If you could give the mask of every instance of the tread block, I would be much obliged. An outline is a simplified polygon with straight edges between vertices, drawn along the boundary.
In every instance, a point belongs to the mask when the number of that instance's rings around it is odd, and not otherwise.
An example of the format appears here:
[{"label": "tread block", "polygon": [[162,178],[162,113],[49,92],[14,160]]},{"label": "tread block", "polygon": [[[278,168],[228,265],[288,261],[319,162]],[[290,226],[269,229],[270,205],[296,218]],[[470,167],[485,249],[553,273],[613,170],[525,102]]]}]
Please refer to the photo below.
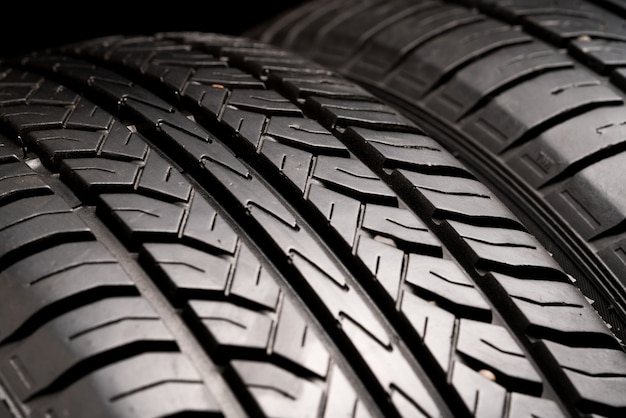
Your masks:
[{"label": "tread block", "polygon": [[[426,42],[403,57],[394,77],[385,83],[391,89],[413,97],[420,97],[438,85],[441,79],[445,78],[447,74],[462,66],[466,63],[482,56],[495,49],[510,45],[528,42],[531,38],[517,27],[513,27],[493,20],[484,20],[468,25],[460,26]],[[442,54],[443,49],[446,53]]]},{"label": "tread block", "polygon": [[467,16],[465,9],[457,6],[436,4],[434,8],[426,8],[381,30],[362,47],[357,60],[347,69],[350,73],[361,76],[372,77],[379,80],[387,74],[389,70],[395,63],[399,62],[406,53],[445,32],[462,25],[472,23],[484,19],[478,14]]},{"label": "tread block", "polygon": [[411,324],[435,358],[441,368],[447,373],[451,362],[450,361],[453,351],[453,336],[455,328],[455,315],[409,292],[404,292],[402,297],[401,306],[401,311]]},{"label": "tread block", "polygon": [[556,13],[539,13],[525,16],[525,20],[543,32],[556,43],[563,44],[565,40],[583,36],[587,36],[612,39],[626,40],[626,36],[624,33],[623,20],[607,12],[588,4],[585,6],[591,10],[582,12],[574,8],[569,11],[561,8],[557,9]]},{"label": "tread block", "polygon": [[419,252],[427,251],[430,253],[441,254],[442,250],[442,244],[433,234],[421,219],[407,209],[384,206],[373,204],[366,204],[361,227],[373,234],[392,239],[398,247],[412,249]]},{"label": "tread block", "polygon": [[159,196],[174,200],[186,202],[189,198],[192,188],[188,181],[185,179],[179,170],[173,167],[155,152],[151,152],[148,157],[142,171],[137,187],[138,191],[151,192]]},{"label": "tread block", "polygon": [[418,173],[402,169],[398,171],[411,183],[411,185],[425,197],[434,210],[432,216],[440,218],[452,218],[456,217],[469,218],[494,218],[499,219],[509,224],[516,224],[515,218],[510,210],[499,201],[493,198],[490,190],[483,184],[475,179],[463,178],[454,178],[453,182],[450,177]]},{"label": "tread block", "polygon": [[221,116],[221,121],[228,125],[231,129],[255,147],[257,147],[267,120],[266,116],[256,113],[239,109],[231,105],[227,105],[224,109]]},{"label": "tread block", "polygon": [[45,78],[39,80],[40,85],[37,86],[30,97],[30,102],[34,104],[41,105],[63,106],[74,105],[81,99],[77,94],[68,88],[59,89],[57,83]]},{"label": "tread block", "polygon": [[298,312],[292,301],[285,298],[278,319],[276,327],[276,332],[273,344],[271,347],[272,352],[293,362],[322,378],[327,376],[330,364],[330,357],[328,352],[320,340],[316,333],[310,331],[310,327]]},{"label": "tread block", "polygon": [[191,79],[192,83],[209,86],[213,85],[220,86],[216,88],[240,88],[249,89],[253,88],[258,89],[264,89],[265,87],[263,83],[251,75],[238,69],[229,67],[219,68],[214,68],[210,67],[206,68],[201,67],[196,70]]},{"label": "tread block", "polygon": [[364,407],[354,389],[350,384],[346,377],[337,366],[333,366],[330,373],[331,379],[327,393],[324,418],[329,418],[341,416],[360,418],[372,418],[368,410]]},{"label": "tread block", "polygon": [[491,318],[491,309],[484,297],[460,267],[451,260],[437,258],[416,254],[409,254],[408,263],[406,269],[406,282],[416,288],[418,292],[425,293],[428,298],[432,298],[439,304],[460,315],[469,313],[473,316]]},{"label": "tread block", "polygon": [[3,107],[8,106],[18,105],[25,102],[25,98],[38,88],[38,82],[41,81],[41,77],[34,74],[28,74],[25,79],[20,79],[22,74],[19,72],[8,70],[6,68],[2,68],[2,80],[1,78],[3,92],[6,92],[0,101],[0,103]]},{"label": "tread block", "polygon": [[27,107],[23,106],[9,106],[0,108],[0,120],[8,124],[16,131],[21,133],[26,131],[42,129],[50,129],[61,128],[63,122],[71,113],[71,109],[64,107],[45,105],[38,105],[32,104]]},{"label": "tread block", "polygon": [[[159,54],[159,61],[164,63],[163,64],[151,65],[145,70],[146,74],[150,74],[154,78],[159,80],[172,89],[179,93],[192,75],[192,71],[188,68],[173,66],[166,66],[164,61],[168,59],[163,54]],[[220,63],[213,59],[210,63],[206,62],[206,61],[199,65],[213,65],[217,66],[224,65],[224,63]],[[174,54],[172,58],[175,62],[176,56]]]},{"label": "tread block", "polygon": [[90,237],[90,230],[84,223],[62,199],[55,195],[28,197],[12,202],[0,207],[0,260],[6,262],[15,254],[24,250],[23,247],[35,245],[45,240],[49,241],[56,237],[66,236],[66,240],[71,237],[75,239],[82,237]]},{"label": "tread block", "polygon": [[542,383],[540,377],[517,343],[506,329],[500,326],[483,323],[467,319],[460,319],[456,350],[460,353],[469,357],[491,371],[496,375],[496,381],[503,381],[503,385],[507,386],[506,382],[512,381],[517,385],[526,386],[528,391],[531,386],[540,394]]},{"label": "tread block", "polygon": [[470,412],[476,417],[500,417],[504,415],[504,408],[506,395],[506,391],[501,386],[482,376],[458,361],[454,362],[452,374],[452,385],[457,389]]},{"label": "tread block", "polygon": [[38,175],[25,163],[16,161],[0,164],[0,205],[4,205],[12,200],[16,200],[25,195],[38,194],[51,194],[53,193],[49,186],[44,182],[42,178]]},{"label": "tread block", "polygon": [[313,160],[313,155],[307,152],[270,140],[266,139],[261,148],[261,153],[267,157],[278,169],[284,175],[289,178],[300,191],[304,192],[309,177],[309,173]]},{"label": "tread block", "polygon": [[573,347],[546,340],[543,343],[562,366],[573,371],[600,378],[610,376],[618,377],[619,376],[626,377],[626,364],[624,361],[626,354],[623,350],[616,349],[585,347]]},{"label": "tread block", "polygon": [[478,227],[454,221],[447,221],[453,230],[462,238],[475,254],[477,263],[485,263],[495,270],[517,271],[518,274],[524,274],[525,269],[542,270],[545,275],[554,276],[565,279],[565,274],[559,268],[557,263],[547,252],[543,251],[541,246],[534,236],[523,231],[499,228]]},{"label": "tread block", "polygon": [[549,341],[544,341],[545,345],[549,351],[564,368],[565,373],[573,385],[583,403],[600,405],[606,414],[615,414],[626,409],[626,402],[621,395],[626,387],[626,369],[624,365],[625,353],[621,350],[614,350],[583,347],[575,348],[562,345]]},{"label": "tread block", "polygon": [[[573,69],[543,74],[529,81],[517,85],[496,96],[482,109],[461,122],[461,127],[469,136],[480,138],[481,144],[499,153],[515,145],[524,135],[540,126],[544,126],[570,112],[613,104],[623,104],[623,99],[608,87],[601,84],[599,80],[581,71]],[[527,106],[526,103],[536,103],[536,106]]]},{"label": "tread block", "polygon": [[372,101],[376,100],[363,88],[355,84],[346,82],[340,78],[327,74],[321,75],[316,74],[309,76],[302,75],[294,77],[287,76],[283,79],[284,87],[290,96],[300,98],[304,98],[310,96],[324,96],[336,98],[356,99],[360,99]]},{"label": "tread block", "polygon": [[351,247],[354,243],[359,216],[362,205],[360,201],[350,198],[340,193],[331,190],[316,184],[311,184],[309,191],[308,198],[326,218],[330,224]]},{"label": "tread block", "polygon": [[509,86],[544,72],[573,67],[573,62],[568,57],[541,43],[533,41],[518,45],[511,45],[488,54],[460,69],[455,73],[450,80],[423,99],[424,106],[451,121],[457,121],[465,115],[475,109],[483,102]]},{"label": "tread block", "polygon": [[386,244],[364,236],[360,236],[356,248],[356,254],[365,264],[372,274],[375,279],[380,282],[383,287],[395,302],[399,297],[399,290],[402,283],[403,261],[404,253],[396,248]]},{"label": "tread block", "polygon": [[[626,147],[626,117],[622,108],[615,107],[594,109],[575,118],[569,119],[547,130],[523,146],[506,160],[512,167],[523,175],[525,180],[537,188],[574,170],[600,158],[602,154],[613,152]],[[585,141],[571,141],[578,136]]]},{"label": "tread block", "polygon": [[[562,213],[573,227],[582,234],[585,239],[591,239],[609,233],[612,229],[623,225],[626,217],[626,184],[613,174],[619,173],[626,162],[626,153],[622,152],[595,163],[585,168],[566,181],[563,185],[546,196],[546,200],[560,213]],[[611,193],[602,193],[605,191],[611,191]]]},{"label": "tread block", "polygon": [[282,143],[300,148],[306,151],[313,152],[317,154],[344,155],[348,155],[348,151],[344,145],[326,129],[316,121],[312,119],[281,117],[282,116],[275,116],[270,119],[267,129],[266,134]]},{"label": "tread block", "polygon": [[[89,370],[89,364],[115,350],[119,351],[134,344],[153,344],[154,350],[160,342],[168,342],[174,344],[173,338],[158,316],[142,298],[124,298],[120,299],[105,299],[79,308],[54,319],[3,353],[0,365],[0,372],[10,383],[11,387],[23,401],[48,387],[68,373],[75,372],[81,373],[78,369]],[[42,346],[46,347],[46,356],[41,355]]]},{"label": "tread block", "polygon": [[113,121],[114,117],[97,105],[81,97],[74,106],[71,113],[64,123],[64,127],[71,129],[92,130],[106,130]]},{"label": "tread block", "polygon": [[359,127],[346,129],[348,133],[352,133],[361,141],[365,141],[375,149],[379,155],[372,155],[367,157],[377,159],[377,164],[387,167],[405,167],[417,172],[435,172],[442,171],[470,175],[467,170],[460,162],[433,140],[426,136],[412,133],[392,132],[388,131],[382,132]]},{"label": "tread block", "polygon": [[185,90],[181,93],[185,99],[189,99],[192,103],[196,103],[202,107],[207,112],[214,117],[217,117],[224,108],[229,92],[230,91],[220,84],[205,85],[192,82],[185,86]]},{"label": "tread block", "polygon": [[188,413],[195,413],[218,417],[222,415],[216,402],[187,358],[180,353],[144,353],[106,366],[77,381],[54,396],[44,396],[33,400],[30,404],[35,414],[41,415],[50,414],[57,415],[63,413],[72,416],[88,416],[96,418],[104,418],[111,415],[122,418],[130,418],[140,416],[152,417],[174,415]]},{"label": "tread block", "polygon": [[187,216],[185,224],[183,228],[181,238],[190,240],[195,243],[201,243],[213,248],[224,252],[228,254],[234,254],[238,240],[238,236],[231,227],[229,223],[220,215],[202,195],[196,192],[193,197],[187,211]]},{"label": "tread block", "polygon": [[209,331],[219,349],[226,353],[233,348],[243,348],[249,350],[266,350],[269,344],[270,332],[274,325],[272,319],[267,315],[226,302],[216,301],[201,301],[191,300],[189,304],[193,312]]},{"label": "tread block", "polygon": [[24,155],[26,151],[23,146],[20,146],[0,133],[0,164],[4,164],[12,162],[16,162],[20,161],[20,156]]},{"label": "tread block", "polygon": [[61,176],[71,182],[74,181],[82,192],[87,192],[115,190],[115,188],[132,188],[139,174],[140,166],[133,162],[110,160],[99,158],[79,158],[63,160],[60,167]]},{"label": "tread block", "polygon": [[51,163],[58,168],[61,159],[68,158],[90,157],[95,156],[98,148],[104,137],[101,132],[92,132],[68,129],[49,129],[51,130],[36,131],[28,133],[25,140],[46,155]]},{"label": "tread block", "polygon": [[111,124],[108,130],[101,149],[101,155],[105,157],[109,157],[118,159],[137,160],[143,161],[147,153],[148,146],[140,137],[137,133],[132,132],[124,125],[120,121],[116,121]]},{"label": "tread block", "polygon": [[339,126],[359,126],[373,128],[394,128],[413,131],[417,130],[409,120],[395,111],[391,111],[385,104],[368,101],[361,101],[310,96],[307,100],[308,103],[320,110],[322,119],[329,125],[334,127]]},{"label": "tread block", "polygon": [[585,335],[595,334],[600,339],[615,343],[615,338],[599,316],[592,311],[586,308],[588,302],[582,293],[575,287],[569,283],[554,282],[542,280],[539,281],[540,285],[528,286],[529,280],[518,279],[500,274],[492,273],[494,277],[512,299],[525,318],[526,324],[530,331],[559,335],[566,339],[568,334],[580,338]]},{"label": "tread block", "polygon": [[132,194],[103,194],[98,197],[103,203],[107,210],[122,229],[123,233],[136,241],[140,236],[151,235],[164,235],[177,236],[180,229],[185,210],[183,207],[145,196]]},{"label": "tread block", "polygon": [[576,55],[580,57],[597,71],[603,74],[609,73],[613,68],[626,66],[626,41],[615,41],[599,39],[592,40],[575,40],[570,43],[570,47]]},{"label": "tread block", "polygon": [[1,293],[13,295],[5,303],[5,307],[12,315],[0,315],[0,340],[6,339],[34,316],[54,306],[62,304],[65,299],[78,298],[89,293],[95,294],[120,293],[132,293],[134,288],[131,281],[110,253],[97,241],[69,243],[56,246],[25,258],[6,268],[0,278]]},{"label": "tread block", "polygon": [[298,116],[302,115],[302,111],[283,96],[272,90],[261,90],[233,89],[227,103],[237,109],[245,110],[257,113],[268,115],[276,114],[284,116]]},{"label": "tread block", "polygon": [[519,393],[512,393],[510,399],[510,404],[508,417],[513,418],[519,418],[531,416],[540,416],[543,418],[565,418],[566,416],[561,410],[555,402],[547,399],[538,399],[534,397]]},{"label": "tread block", "polygon": [[414,14],[436,7],[437,3],[427,1],[422,3],[410,6],[405,3],[375,2],[370,6],[347,15],[340,23],[324,29],[325,38],[333,39],[333,42],[320,43],[317,54],[324,55],[327,61],[331,59],[335,62],[344,63],[345,57],[351,55],[366,43],[368,39],[381,31],[391,27]]},{"label": "tread block", "polygon": [[307,411],[313,416],[318,416],[322,410],[323,393],[321,388],[311,382],[304,380],[285,370],[271,364],[240,360],[232,361],[233,368],[242,381],[248,388],[253,397],[267,416],[278,416],[287,411]]},{"label": "tread block", "polygon": [[279,285],[274,277],[252,252],[247,245],[242,244],[240,247],[230,288],[230,294],[239,297],[255,302],[269,309],[275,309],[277,305],[279,296],[281,292]]},{"label": "tread block", "polygon": [[178,290],[196,290],[224,292],[231,269],[231,263],[217,256],[176,243],[160,244],[150,243],[144,245],[142,255],[148,257],[150,264],[155,264],[158,268]]},{"label": "tread block", "polygon": [[319,180],[330,188],[334,188],[346,194],[351,195],[363,201],[378,202],[380,201],[393,203],[397,201],[397,195],[382,180],[363,163],[359,160],[325,156],[321,156],[317,158],[312,177]]}]

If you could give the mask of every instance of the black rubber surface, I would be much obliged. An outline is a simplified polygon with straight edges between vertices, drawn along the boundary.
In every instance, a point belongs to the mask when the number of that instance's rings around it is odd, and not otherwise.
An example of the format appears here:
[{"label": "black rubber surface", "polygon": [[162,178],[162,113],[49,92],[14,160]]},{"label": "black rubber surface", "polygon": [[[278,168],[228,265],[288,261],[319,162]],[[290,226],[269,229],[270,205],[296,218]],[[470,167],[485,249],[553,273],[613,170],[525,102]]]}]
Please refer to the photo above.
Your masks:
[{"label": "black rubber surface", "polygon": [[455,154],[513,210],[570,274],[579,278],[577,283],[622,341],[626,336],[626,189],[624,185],[626,154],[626,83],[626,6],[620,1],[583,1],[546,2],[529,0],[389,1],[311,1],[254,31],[255,37],[295,51],[354,79],[397,107]]},{"label": "black rubber surface", "polygon": [[0,221],[0,310],[0,395],[11,414],[21,417],[304,416],[550,417],[567,416],[620,416],[626,409],[626,352],[588,300],[522,223],[460,162],[406,118],[353,83],[292,53],[250,40],[203,33],[166,33],[151,37],[108,37],[5,61],[0,71]]}]

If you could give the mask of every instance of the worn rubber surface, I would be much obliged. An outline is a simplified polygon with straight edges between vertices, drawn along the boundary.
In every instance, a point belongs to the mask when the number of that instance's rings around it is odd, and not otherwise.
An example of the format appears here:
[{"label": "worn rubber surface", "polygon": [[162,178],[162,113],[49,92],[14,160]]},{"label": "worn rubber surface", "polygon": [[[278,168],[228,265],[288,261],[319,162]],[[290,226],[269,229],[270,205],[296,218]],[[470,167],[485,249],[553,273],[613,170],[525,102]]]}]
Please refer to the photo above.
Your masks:
[{"label": "worn rubber surface", "polygon": [[596,307],[622,340],[626,339],[626,167],[626,4],[611,0],[591,2],[578,0],[547,2],[539,0],[379,1],[340,0],[310,2],[255,31],[255,37],[295,51],[351,77],[397,107],[462,160],[512,209],[569,273],[581,278],[577,284],[596,303]]},{"label": "worn rubber surface", "polygon": [[0,270],[0,398],[0,416],[37,417],[285,416],[302,417],[424,416],[429,417],[503,417],[618,416],[626,411],[626,352],[591,303],[521,222],[460,162],[406,118],[353,83],[292,53],[247,39],[200,33],[168,33],[149,37],[109,37],[4,61],[0,71]]}]

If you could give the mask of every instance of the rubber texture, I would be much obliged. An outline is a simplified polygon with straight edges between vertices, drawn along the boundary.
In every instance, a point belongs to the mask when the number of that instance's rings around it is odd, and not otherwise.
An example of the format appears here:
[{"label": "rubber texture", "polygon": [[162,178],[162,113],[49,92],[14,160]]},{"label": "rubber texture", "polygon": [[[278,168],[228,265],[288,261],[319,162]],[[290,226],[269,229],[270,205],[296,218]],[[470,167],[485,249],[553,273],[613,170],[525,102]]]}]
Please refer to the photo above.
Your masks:
[{"label": "rubber texture", "polygon": [[548,2],[528,0],[393,1],[311,1],[249,34],[306,56],[351,78],[403,112],[466,164],[514,212],[569,273],[580,278],[578,284],[622,341],[626,339],[626,197],[623,180],[626,144],[626,7],[619,1],[583,1]]},{"label": "rubber texture", "polygon": [[620,416],[626,409],[626,355],[621,344],[571,278],[509,209],[456,158],[404,116],[350,81],[293,53],[249,39],[200,33],[165,33],[146,37],[113,36],[3,61],[0,82],[0,222],[0,290],[2,298],[0,321],[0,414],[22,417],[305,416],[323,417],[414,416],[439,417],[492,416],[503,417]]}]

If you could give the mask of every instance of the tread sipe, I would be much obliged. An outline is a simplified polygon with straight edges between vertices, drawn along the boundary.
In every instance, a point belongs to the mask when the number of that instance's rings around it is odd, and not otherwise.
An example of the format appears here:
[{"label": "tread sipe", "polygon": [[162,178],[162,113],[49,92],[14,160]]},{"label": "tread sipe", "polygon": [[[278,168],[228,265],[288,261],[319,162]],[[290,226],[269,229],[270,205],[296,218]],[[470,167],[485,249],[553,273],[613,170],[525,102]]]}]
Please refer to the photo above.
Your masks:
[{"label": "tread sipe", "polygon": [[618,416],[626,412],[626,353],[618,339],[573,281],[519,219],[462,163],[408,119],[354,83],[291,52],[252,40],[206,33],[165,33],[152,36],[102,38],[6,60],[0,68],[0,293],[0,416],[39,417],[287,416],[292,417],[565,417]]},{"label": "tread sipe", "polygon": [[626,154],[626,7],[623,1],[460,0],[406,1],[352,0],[330,1],[312,1],[266,24],[253,34],[261,40],[298,52],[354,80],[403,112],[468,166],[511,209],[569,273],[579,278],[577,285],[595,303],[595,307],[620,339],[626,340],[626,190],[624,181]]}]

